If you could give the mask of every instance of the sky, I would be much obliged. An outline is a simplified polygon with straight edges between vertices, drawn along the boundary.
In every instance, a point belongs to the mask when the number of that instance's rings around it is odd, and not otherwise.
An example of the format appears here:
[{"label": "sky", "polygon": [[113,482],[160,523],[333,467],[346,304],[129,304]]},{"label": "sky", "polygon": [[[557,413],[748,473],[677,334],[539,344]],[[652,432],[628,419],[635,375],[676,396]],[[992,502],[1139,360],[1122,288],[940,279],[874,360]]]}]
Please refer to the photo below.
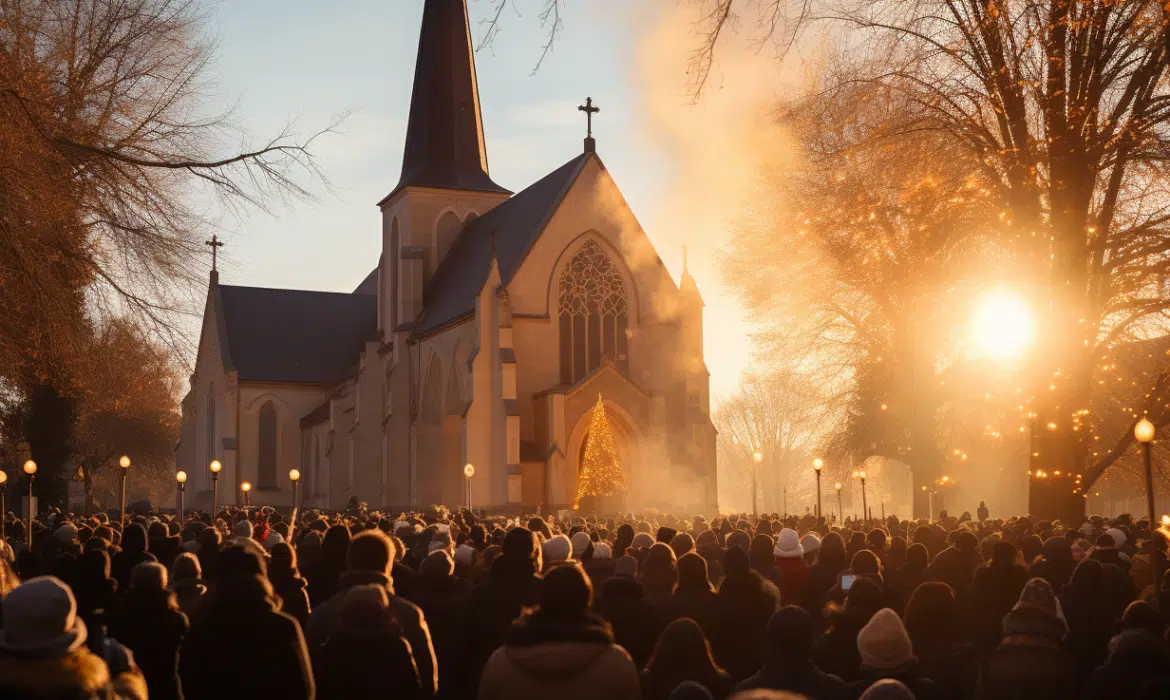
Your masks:
[{"label": "sky", "polygon": [[[218,47],[211,69],[213,102],[234,106],[232,121],[250,139],[277,134],[291,121],[302,136],[316,132],[348,112],[338,132],[315,141],[312,151],[330,181],[315,201],[276,205],[272,214],[252,212],[242,219],[223,222],[220,279],[227,284],[351,292],[376,264],[380,249],[380,213],[375,204],[395,186],[399,175],[423,0],[223,0],[213,6],[208,28]],[[664,111],[661,99],[649,107],[647,82],[664,84],[644,59],[644,46],[666,0],[582,0],[566,4],[563,31],[536,72],[546,35],[538,19],[539,0],[516,0],[502,15],[502,32],[490,46],[476,52],[477,70],[490,169],[494,181],[516,192],[580,153],[585,126],[577,107],[589,95],[602,110],[593,120],[599,154],[677,281],[682,267],[681,245],[689,247],[689,266],[706,301],[705,350],[713,397],[733,392],[750,359],[749,324],[721,280],[715,260],[733,214],[679,222],[679,196],[704,188],[703,182],[679,183],[691,171],[669,120],[675,108],[673,90]],[[468,0],[474,43],[480,47],[492,5],[489,0]],[[681,124],[693,106],[681,86],[676,99]]]}]

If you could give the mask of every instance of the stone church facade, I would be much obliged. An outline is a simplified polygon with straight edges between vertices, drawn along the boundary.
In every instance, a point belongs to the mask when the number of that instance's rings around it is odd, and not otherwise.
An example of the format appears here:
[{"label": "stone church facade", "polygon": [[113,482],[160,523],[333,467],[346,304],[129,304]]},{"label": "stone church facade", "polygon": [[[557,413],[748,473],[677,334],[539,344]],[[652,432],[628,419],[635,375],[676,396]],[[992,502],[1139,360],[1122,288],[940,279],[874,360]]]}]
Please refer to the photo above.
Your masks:
[{"label": "stone church facade", "polygon": [[[605,508],[711,511],[716,507],[715,431],[709,416],[708,375],[702,354],[702,299],[689,272],[675,284],[588,137],[582,153],[515,195],[497,184],[489,176],[465,0],[426,0],[400,182],[382,201],[382,252],[376,269],[350,294],[255,288],[222,284],[212,271],[195,368],[186,397],[177,459],[201,508],[210,504],[210,460],[220,459],[219,503],[242,503],[241,482],[252,483],[251,503],[288,506],[292,497],[289,469],[301,471],[300,501],[307,507],[342,508],[353,497],[374,507],[409,508],[467,503],[497,512],[550,512],[572,506],[592,409],[602,395],[629,486],[627,496],[604,503]],[[468,462],[476,467],[468,485],[462,471]]]}]

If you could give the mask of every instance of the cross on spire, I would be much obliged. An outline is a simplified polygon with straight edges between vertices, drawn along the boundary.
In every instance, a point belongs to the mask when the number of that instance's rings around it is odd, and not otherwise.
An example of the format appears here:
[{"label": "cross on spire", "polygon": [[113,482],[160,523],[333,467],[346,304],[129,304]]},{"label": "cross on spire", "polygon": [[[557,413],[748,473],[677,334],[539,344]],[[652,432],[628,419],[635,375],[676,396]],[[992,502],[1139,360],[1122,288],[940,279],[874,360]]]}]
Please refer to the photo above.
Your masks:
[{"label": "cross on spire", "polygon": [[600,111],[599,107],[594,106],[591,97],[587,97],[585,104],[578,107],[579,111],[586,113],[587,119],[587,136],[585,140],[585,152],[595,152],[596,148],[595,141],[592,135],[592,116]]},{"label": "cross on spire", "polygon": [[223,247],[224,243],[218,239],[214,233],[212,238],[204,243],[212,248],[212,272],[217,273],[217,252],[218,248]]}]

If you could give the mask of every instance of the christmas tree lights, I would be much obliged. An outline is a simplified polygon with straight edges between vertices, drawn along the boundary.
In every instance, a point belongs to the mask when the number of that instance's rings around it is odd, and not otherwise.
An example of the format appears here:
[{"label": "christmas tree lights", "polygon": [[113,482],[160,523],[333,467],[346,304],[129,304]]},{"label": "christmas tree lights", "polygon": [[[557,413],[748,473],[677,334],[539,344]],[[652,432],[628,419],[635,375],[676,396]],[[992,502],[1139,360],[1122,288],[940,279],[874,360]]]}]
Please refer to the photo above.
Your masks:
[{"label": "christmas tree lights", "polygon": [[588,433],[585,451],[580,470],[574,505],[576,509],[583,498],[592,496],[597,497],[615,496],[625,493],[626,487],[624,475],[619,462],[615,441],[600,393],[594,408]]}]

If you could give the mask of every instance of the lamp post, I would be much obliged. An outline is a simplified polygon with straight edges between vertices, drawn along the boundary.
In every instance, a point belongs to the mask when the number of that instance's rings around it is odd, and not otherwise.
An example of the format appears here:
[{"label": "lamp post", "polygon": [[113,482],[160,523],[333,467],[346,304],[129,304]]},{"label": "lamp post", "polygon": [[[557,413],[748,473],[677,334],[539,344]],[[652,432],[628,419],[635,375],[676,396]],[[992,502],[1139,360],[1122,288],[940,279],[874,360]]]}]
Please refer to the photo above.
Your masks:
[{"label": "lamp post", "polygon": [[177,513],[178,521],[181,525],[183,521],[184,511],[184,503],[185,483],[187,479],[187,473],[181,470],[176,473],[177,491]]},{"label": "lamp post", "polygon": [[218,483],[218,477],[222,467],[220,460],[211,460],[209,467],[212,475],[213,489],[213,494],[210,513],[211,517],[211,522],[214,527],[217,505]]},{"label": "lamp post", "polygon": [[298,487],[301,474],[298,469],[293,468],[289,472],[289,478],[292,483],[292,508],[294,515],[298,508]]},{"label": "lamp post", "polygon": [[121,469],[120,496],[120,524],[124,532],[125,524],[126,496],[126,488],[128,472],[132,462],[128,456],[124,455],[119,460],[119,465]]},{"label": "lamp post", "polygon": [[6,526],[6,517],[5,494],[7,478],[7,473],[0,469],[0,543],[4,542],[6,534],[5,530]]},{"label": "lamp post", "polygon": [[474,475],[475,471],[474,465],[468,462],[463,469],[463,473],[465,477],[465,484],[466,506],[469,512],[472,510],[472,501],[471,480]]},{"label": "lamp post", "polygon": [[752,454],[752,460],[755,465],[752,470],[751,475],[752,494],[751,494],[753,517],[758,517],[757,504],[757,474],[759,466],[762,462],[763,457],[761,453],[757,451]]},{"label": "lamp post", "polygon": [[837,493],[838,507],[838,521],[843,523],[843,516],[842,493],[843,484],[840,482],[835,482],[835,489]]},{"label": "lamp post", "polygon": [[822,518],[821,474],[824,464],[822,459],[818,457],[813,460],[813,468],[816,476],[817,492],[817,510],[816,514],[818,521]]},{"label": "lamp post", "polygon": [[1146,418],[1142,418],[1134,427],[1134,436],[1141,445],[1143,449],[1150,533],[1150,541],[1152,549],[1151,560],[1154,565],[1154,573],[1155,577],[1154,590],[1161,591],[1163,574],[1162,555],[1157,543],[1156,533],[1158,521],[1155,514],[1156,509],[1153,482],[1151,449],[1155,434],[1155,425]]},{"label": "lamp post", "polygon": [[243,494],[244,504],[245,508],[250,506],[250,492],[252,489],[252,485],[249,481],[245,481],[240,484],[240,488]]},{"label": "lamp post", "polygon": [[29,489],[27,507],[27,518],[28,522],[27,533],[27,543],[30,553],[32,548],[32,542],[33,504],[33,485],[37,468],[36,462],[30,459],[25,462],[23,466],[23,470],[28,477],[28,481]]},{"label": "lamp post", "polygon": [[861,484],[863,500],[863,520],[869,520],[869,514],[867,505],[866,490],[866,478],[868,474],[863,470],[853,472],[854,477],[859,478]]}]

